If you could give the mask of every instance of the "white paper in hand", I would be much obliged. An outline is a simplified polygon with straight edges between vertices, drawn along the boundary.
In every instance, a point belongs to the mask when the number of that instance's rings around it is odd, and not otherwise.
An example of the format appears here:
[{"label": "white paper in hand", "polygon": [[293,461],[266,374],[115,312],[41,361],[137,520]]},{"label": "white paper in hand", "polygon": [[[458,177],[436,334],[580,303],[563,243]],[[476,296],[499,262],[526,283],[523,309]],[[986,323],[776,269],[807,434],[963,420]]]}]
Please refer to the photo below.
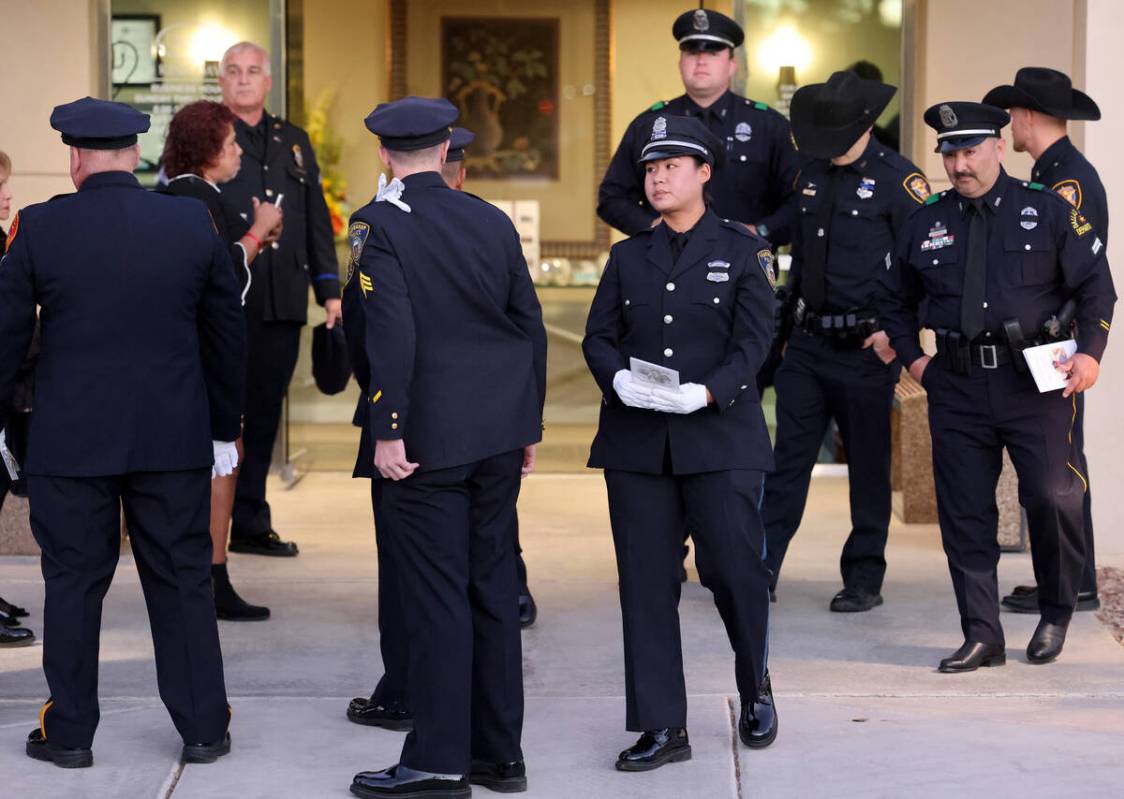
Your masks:
[{"label": "white paper in hand", "polygon": [[654,388],[660,388],[670,391],[679,391],[680,382],[678,371],[633,357],[630,357],[630,370],[633,381]]},{"label": "white paper in hand", "polygon": [[1055,364],[1068,359],[1077,351],[1076,340],[1071,339],[1027,348],[1022,351],[1040,393],[1044,393],[1066,388],[1066,377],[1065,373],[1056,368]]}]

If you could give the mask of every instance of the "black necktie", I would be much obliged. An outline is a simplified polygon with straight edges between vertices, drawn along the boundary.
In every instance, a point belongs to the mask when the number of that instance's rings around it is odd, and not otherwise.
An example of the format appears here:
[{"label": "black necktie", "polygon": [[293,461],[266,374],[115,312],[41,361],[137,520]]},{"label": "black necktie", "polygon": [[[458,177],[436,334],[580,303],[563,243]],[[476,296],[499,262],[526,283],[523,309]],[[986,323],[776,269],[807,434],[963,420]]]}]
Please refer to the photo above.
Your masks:
[{"label": "black necktie", "polygon": [[807,243],[803,259],[801,279],[802,283],[801,294],[810,310],[819,311],[823,306],[826,298],[825,279],[826,262],[831,219],[836,198],[843,175],[843,168],[834,168],[830,174],[826,187],[820,190],[821,194],[820,204],[815,215],[810,239]]},{"label": "black necktie", "polygon": [[672,263],[675,264],[679,259],[689,240],[690,231],[680,233],[668,230],[670,247],[672,252]]},{"label": "black necktie", "polygon": [[988,224],[984,202],[981,198],[972,201],[970,213],[971,217],[969,229],[961,312],[961,331],[967,340],[974,340],[985,330],[985,317],[983,305],[985,299],[987,258]]}]

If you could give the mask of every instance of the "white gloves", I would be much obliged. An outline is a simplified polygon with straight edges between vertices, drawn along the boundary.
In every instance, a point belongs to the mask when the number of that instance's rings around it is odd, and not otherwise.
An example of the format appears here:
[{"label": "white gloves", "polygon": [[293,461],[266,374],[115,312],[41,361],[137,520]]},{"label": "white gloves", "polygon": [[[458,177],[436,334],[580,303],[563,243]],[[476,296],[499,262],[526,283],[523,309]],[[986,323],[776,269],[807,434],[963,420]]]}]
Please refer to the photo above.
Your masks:
[{"label": "white gloves", "polygon": [[682,384],[678,391],[655,388],[632,380],[631,371],[622,369],[615,374],[613,381],[613,387],[624,404],[631,407],[669,413],[688,414],[705,407],[707,403],[707,389],[703,384],[688,383]]},{"label": "white gloves", "polygon": [[18,480],[18,464],[15,458],[7,446],[5,430],[0,430],[0,455],[12,481]]},{"label": "white gloves", "polygon": [[212,470],[212,478],[231,475],[239,463],[237,448],[234,442],[213,441],[214,463]]},{"label": "white gloves", "polygon": [[707,389],[703,384],[685,383],[680,386],[679,391],[675,392],[659,388],[653,389],[651,393],[651,408],[662,412],[682,414],[689,414],[703,408],[707,405]]},{"label": "white gloves", "polygon": [[623,369],[614,374],[613,387],[624,404],[630,407],[646,409],[654,409],[651,403],[652,389],[645,385],[633,381],[630,370]]}]

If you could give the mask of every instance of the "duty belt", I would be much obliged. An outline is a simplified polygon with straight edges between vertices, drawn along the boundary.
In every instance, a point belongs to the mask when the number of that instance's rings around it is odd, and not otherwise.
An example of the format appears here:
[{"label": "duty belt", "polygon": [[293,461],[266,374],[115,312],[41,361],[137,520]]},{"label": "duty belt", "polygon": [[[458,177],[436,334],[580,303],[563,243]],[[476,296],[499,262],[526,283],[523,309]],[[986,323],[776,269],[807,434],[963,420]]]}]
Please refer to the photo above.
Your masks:
[{"label": "duty belt", "polygon": [[968,341],[961,332],[941,329],[936,331],[937,345],[937,357],[946,370],[963,375],[969,375],[974,367],[989,370],[994,370],[1000,367],[1013,364],[1018,368],[1021,364],[1025,370],[1025,364],[1020,354],[1003,338],[992,335],[987,335]]},{"label": "duty belt", "polygon": [[806,332],[813,335],[842,340],[856,339],[862,341],[881,329],[877,316],[873,311],[863,310],[853,310],[837,313],[833,312],[817,313],[807,309],[804,298],[798,298],[794,314],[794,322]]}]

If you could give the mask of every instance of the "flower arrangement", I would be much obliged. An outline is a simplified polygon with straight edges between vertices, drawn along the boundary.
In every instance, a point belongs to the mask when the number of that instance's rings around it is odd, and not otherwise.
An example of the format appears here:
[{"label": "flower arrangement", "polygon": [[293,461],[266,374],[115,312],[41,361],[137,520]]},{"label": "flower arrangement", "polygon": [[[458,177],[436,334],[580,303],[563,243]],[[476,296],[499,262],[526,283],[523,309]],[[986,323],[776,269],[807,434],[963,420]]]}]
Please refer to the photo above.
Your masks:
[{"label": "flower arrangement", "polygon": [[320,166],[322,190],[329,213],[334,238],[337,243],[347,241],[346,229],[351,210],[347,194],[347,184],[339,168],[343,146],[342,140],[330,129],[328,118],[336,97],[336,88],[328,87],[320,92],[307,119],[306,129]]}]

